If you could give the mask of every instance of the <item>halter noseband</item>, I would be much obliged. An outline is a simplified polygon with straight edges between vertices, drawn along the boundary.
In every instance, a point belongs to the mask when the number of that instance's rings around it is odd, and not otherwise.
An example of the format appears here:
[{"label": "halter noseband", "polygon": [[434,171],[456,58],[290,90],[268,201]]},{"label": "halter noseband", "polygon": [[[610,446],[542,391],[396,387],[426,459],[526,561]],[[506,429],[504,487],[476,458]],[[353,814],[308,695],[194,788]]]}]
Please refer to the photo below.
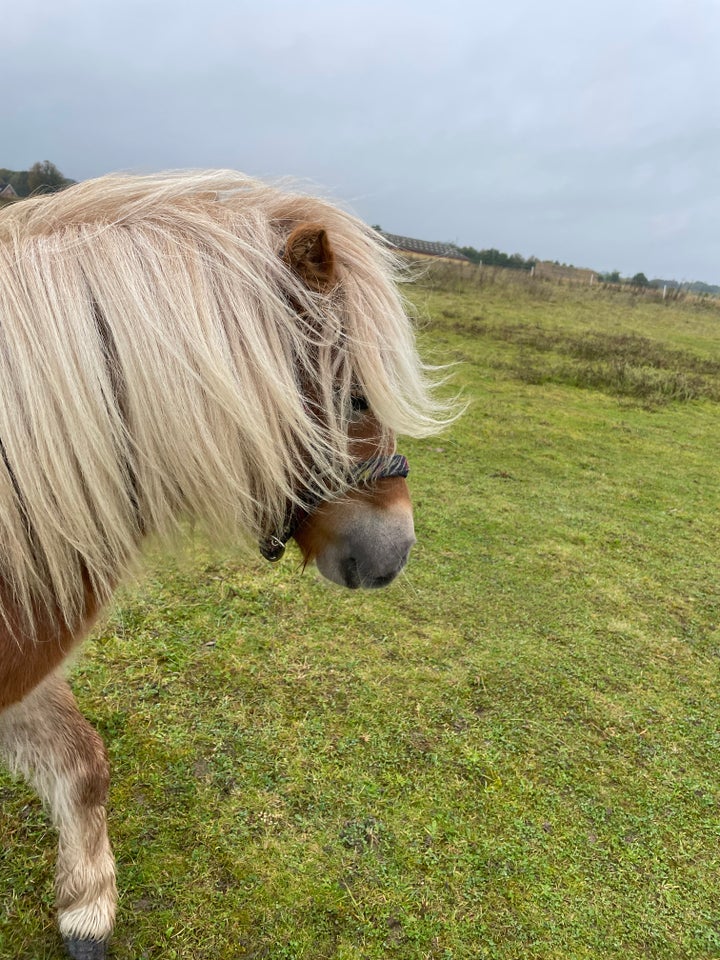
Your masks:
[{"label": "halter noseband", "polygon": [[[349,481],[350,487],[368,486],[382,479],[396,477],[407,478],[409,471],[409,465],[406,457],[399,454],[377,456],[359,463],[350,472]],[[293,535],[302,521],[322,502],[320,498],[311,498],[304,508],[296,508],[290,511],[287,521],[281,533],[272,535],[260,542],[259,549],[262,556],[270,562],[278,562],[284,554],[287,542]]]}]

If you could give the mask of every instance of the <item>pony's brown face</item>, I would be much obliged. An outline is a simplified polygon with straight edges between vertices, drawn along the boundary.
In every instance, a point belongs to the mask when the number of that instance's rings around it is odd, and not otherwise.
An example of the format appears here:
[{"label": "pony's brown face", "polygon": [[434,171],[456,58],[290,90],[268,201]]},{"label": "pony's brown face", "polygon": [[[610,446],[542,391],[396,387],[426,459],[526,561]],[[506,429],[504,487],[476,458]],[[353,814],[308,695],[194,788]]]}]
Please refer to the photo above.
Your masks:
[{"label": "pony's brown face", "polygon": [[[342,498],[321,504],[292,533],[307,563],[314,561],[319,570],[328,580],[351,589],[381,587],[390,583],[404,567],[415,539],[411,501],[404,476],[389,476],[348,491]],[[335,284],[334,256],[326,233],[321,224],[303,224],[295,229],[288,239],[284,256],[287,262],[312,290],[326,290]],[[392,455],[394,446],[392,437],[384,436],[379,424],[363,398],[357,397],[349,427],[350,453],[358,464]]]},{"label": "pony's brown face", "polygon": [[[362,587],[377,588],[389,584],[404,567],[415,539],[412,510],[406,482],[403,477],[385,477],[368,486],[349,491],[341,499],[323,504],[300,524],[294,535],[307,563],[314,560],[320,572],[331,581],[351,589]],[[351,451],[359,463],[392,453],[392,449],[384,449],[378,438],[377,424],[369,410],[351,424]]]}]

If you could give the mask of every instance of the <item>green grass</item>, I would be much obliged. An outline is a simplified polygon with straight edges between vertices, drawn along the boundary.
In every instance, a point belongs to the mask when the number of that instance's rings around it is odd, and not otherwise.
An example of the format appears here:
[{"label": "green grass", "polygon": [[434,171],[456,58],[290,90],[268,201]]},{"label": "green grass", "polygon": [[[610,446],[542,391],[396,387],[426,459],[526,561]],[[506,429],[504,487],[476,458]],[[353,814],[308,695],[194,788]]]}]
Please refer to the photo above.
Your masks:
[{"label": "green grass", "polygon": [[[139,583],[125,591],[71,673],[81,707],[108,742],[113,768],[109,825],[119,865],[120,907],[113,956],[119,960],[194,958],[292,960],[423,960],[720,957],[719,829],[720,708],[718,704],[720,507],[717,347],[720,313],[712,304],[652,302],[623,293],[508,281],[451,290],[414,289],[424,351],[459,363],[453,373],[471,408],[446,435],[422,443],[406,442],[419,541],[403,580],[378,594],[343,593],[300,571],[296,554],[275,567],[195,546],[181,562],[155,554]],[[0,778],[0,958],[60,958],[52,916],[53,833],[31,791]]]}]

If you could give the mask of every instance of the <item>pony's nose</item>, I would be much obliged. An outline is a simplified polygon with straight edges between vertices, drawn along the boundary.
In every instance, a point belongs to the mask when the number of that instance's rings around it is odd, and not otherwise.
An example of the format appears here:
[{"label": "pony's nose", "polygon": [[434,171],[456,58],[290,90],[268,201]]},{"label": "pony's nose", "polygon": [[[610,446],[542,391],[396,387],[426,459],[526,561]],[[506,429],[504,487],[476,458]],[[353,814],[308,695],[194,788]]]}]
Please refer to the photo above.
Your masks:
[{"label": "pony's nose", "polygon": [[381,587],[390,583],[406,564],[410,550],[415,541],[412,512],[408,505],[396,505],[390,509],[378,509],[363,501],[355,504],[354,515],[338,526],[335,536],[323,545],[313,556],[320,573],[334,583],[352,589]]}]

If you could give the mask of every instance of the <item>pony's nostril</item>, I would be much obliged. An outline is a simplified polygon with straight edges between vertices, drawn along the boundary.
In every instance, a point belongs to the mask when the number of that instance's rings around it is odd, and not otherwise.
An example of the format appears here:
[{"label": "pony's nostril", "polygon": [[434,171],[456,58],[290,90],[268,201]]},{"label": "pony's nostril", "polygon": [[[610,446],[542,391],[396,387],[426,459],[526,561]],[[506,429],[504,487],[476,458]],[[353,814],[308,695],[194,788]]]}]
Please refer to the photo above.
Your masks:
[{"label": "pony's nostril", "polygon": [[345,584],[349,589],[358,589],[363,583],[359,570],[357,560],[353,557],[349,557],[342,563],[342,571]]}]

